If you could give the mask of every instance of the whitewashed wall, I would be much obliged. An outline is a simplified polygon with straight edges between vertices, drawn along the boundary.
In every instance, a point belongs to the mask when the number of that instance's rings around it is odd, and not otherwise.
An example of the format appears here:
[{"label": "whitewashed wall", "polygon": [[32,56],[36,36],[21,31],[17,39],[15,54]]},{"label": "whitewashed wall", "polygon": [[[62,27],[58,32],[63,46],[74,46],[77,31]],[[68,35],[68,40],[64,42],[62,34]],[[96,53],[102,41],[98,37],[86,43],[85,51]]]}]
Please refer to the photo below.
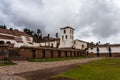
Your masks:
[{"label": "whitewashed wall", "polygon": [[55,49],[57,46],[57,41],[52,41],[50,42],[42,42],[41,41],[40,46],[51,46],[52,48],[52,44]]},{"label": "whitewashed wall", "polygon": [[[120,46],[116,46],[115,48],[115,46],[111,46],[111,52],[114,53],[120,53]],[[98,47],[99,49],[99,53],[108,53],[109,51],[108,47]],[[89,48],[88,51],[90,53],[97,53],[97,47],[93,47],[93,49]]]},{"label": "whitewashed wall", "polygon": [[111,51],[115,53],[120,53],[120,46],[116,47],[112,47]]},{"label": "whitewashed wall", "polygon": [[[83,50],[87,48],[87,43],[79,40],[75,40],[75,44],[74,45],[75,49],[82,49]],[[81,46],[85,45],[84,46],[84,47]]]},{"label": "whitewashed wall", "polygon": [[[74,30],[70,28],[65,28],[67,29],[62,29],[61,32],[60,40],[60,44],[59,48],[62,48],[73,47],[74,44]],[[70,33],[70,30],[73,31],[73,33]],[[66,33],[64,33],[64,30],[66,30]],[[62,37],[62,36],[64,36],[63,40]],[[67,38],[66,40],[66,36],[67,34]],[[73,38],[69,37],[72,36]]]},{"label": "whitewashed wall", "polygon": [[33,43],[33,46],[36,47],[40,47],[40,43]]}]

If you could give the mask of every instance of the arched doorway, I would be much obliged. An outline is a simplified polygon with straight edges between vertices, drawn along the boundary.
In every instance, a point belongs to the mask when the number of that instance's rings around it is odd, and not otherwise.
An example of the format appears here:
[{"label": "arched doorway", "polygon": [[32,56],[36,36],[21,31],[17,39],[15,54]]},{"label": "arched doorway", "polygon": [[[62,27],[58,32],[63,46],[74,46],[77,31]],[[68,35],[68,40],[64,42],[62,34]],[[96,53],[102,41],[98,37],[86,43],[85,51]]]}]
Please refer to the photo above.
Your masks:
[{"label": "arched doorway", "polygon": [[72,52],[70,50],[70,57],[72,57]]},{"label": "arched doorway", "polygon": [[97,46],[97,57],[99,57],[99,48]]},{"label": "arched doorway", "polygon": [[109,53],[109,57],[112,57],[111,48],[110,46],[108,49]]},{"label": "arched doorway", "polygon": [[34,59],[36,58],[36,50],[32,50],[32,53],[31,58]]},{"label": "arched doorway", "polygon": [[4,41],[0,41],[0,44],[5,44],[5,42]]},{"label": "arched doorway", "polygon": [[61,57],[61,51],[58,51],[58,57]]},{"label": "arched doorway", "polygon": [[45,56],[45,50],[43,50],[42,53],[42,58],[45,58],[46,54]]},{"label": "arched doorway", "polygon": [[67,56],[68,58],[67,51],[64,52],[66,58]]},{"label": "arched doorway", "polygon": [[51,58],[53,58],[53,51],[51,51]]},{"label": "arched doorway", "polygon": [[11,43],[12,42],[8,41],[5,43],[10,45]]}]

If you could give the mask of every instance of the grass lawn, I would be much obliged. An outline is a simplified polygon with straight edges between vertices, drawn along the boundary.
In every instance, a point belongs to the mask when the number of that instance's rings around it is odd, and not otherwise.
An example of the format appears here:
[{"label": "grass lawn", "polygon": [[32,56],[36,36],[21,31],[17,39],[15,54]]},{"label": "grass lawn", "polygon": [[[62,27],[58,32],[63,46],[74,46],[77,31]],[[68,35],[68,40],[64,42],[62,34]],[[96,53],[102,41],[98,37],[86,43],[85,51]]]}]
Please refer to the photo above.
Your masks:
[{"label": "grass lawn", "polygon": [[14,65],[17,64],[10,61],[0,61],[0,66],[6,66],[10,65]]},{"label": "grass lawn", "polygon": [[68,57],[66,58],[54,58],[42,59],[31,59],[28,61],[35,62],[46,62],[57,61],[70,60],[78,59],[82,59],[86,57]]},{"label": "grass lawn", "polygon": [[81,64],[77,66],[77,67],[62,74],[55,76],[51,77],[54,78],[60,77],[64,77],[74,80],[120,80],[120,59],[104,59],[100,60],[97,60],[90,63],[85,64]]}]

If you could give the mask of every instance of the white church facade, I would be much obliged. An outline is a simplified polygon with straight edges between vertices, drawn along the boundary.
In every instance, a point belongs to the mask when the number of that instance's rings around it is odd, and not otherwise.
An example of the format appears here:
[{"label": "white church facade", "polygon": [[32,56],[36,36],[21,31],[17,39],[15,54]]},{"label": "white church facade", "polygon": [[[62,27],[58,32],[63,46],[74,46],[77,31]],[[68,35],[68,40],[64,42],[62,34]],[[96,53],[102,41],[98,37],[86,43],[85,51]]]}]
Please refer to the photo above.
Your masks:
[{"label": "white church facade", "polygon": [[68,48],[79,49],[83,49],[83,50],[87,48],[87,43],[89,43],[81,40],[77,40],[79,39],[74,40],[74,33],[75,29],[71,27],[68,26],[60,29],[61,30],[60,43],[59,49],[60,48]]}]

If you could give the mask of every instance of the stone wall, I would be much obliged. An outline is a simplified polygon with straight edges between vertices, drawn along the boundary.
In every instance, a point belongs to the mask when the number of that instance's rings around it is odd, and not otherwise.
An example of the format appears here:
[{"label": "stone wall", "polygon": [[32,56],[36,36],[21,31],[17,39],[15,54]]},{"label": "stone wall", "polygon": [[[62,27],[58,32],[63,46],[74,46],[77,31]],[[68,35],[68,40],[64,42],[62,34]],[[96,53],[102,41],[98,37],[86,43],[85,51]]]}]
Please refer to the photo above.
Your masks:
[{"label": "stone wall", "polygon": [[111,55],[108,53],[99,53],[99,55],[96,54],[98,53],[88,53],[87,56],[90,57],[120,57],[120,53],[111,53]]},{"label": "stone wall", "polygon": [[27,59],[36,59],[49,58],[53,58],[66,57],[66,58],[69,57],[74,57],[77,56],[75,57],[79,56],[86,55],[81,53],[83,52],[81,50],[69,49],[63,49],[49,48],[41,48],[27,47],[21,47],[20,50],[20,54],[22,58]]},{"label": "stone wall", "polygon": [[0,43],[0,60],[6,59],[7,57],[8,46],[4,45],[1,45]]}]

